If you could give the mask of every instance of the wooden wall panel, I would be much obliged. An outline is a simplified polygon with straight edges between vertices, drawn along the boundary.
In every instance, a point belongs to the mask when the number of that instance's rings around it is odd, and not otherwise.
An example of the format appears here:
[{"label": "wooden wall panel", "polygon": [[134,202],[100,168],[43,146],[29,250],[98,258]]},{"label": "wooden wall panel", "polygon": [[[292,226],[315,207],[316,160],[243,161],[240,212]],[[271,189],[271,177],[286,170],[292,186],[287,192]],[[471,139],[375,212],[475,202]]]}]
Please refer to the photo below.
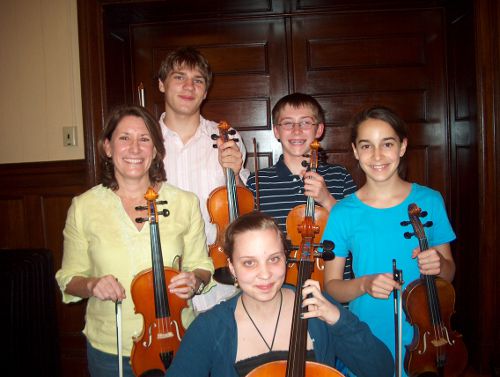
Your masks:
[{"label": "wooden wall panel", "polygon": [[[0,237],[0,248],[45,248],[53,251],[54,271],[60,268],[62,257],[62,232],[67,213],[72,197],[81,193],[88,187],[87,182],[86,163],[82,161],[67,161],[60,162],[0,165],[0,211],[5,215],[1,217],[0,224],[2,231]],[[53,293],[55,296],[59,339],[62,376],[86,376],[86,360],[83,352],[85,344],[81,331],[83,327],[83,314],[84,304],[66,305],[62,303],[58,286]],[[80,363],[81,368],[75,368]]]},{"label": "wooden wall panel", "polygon": [[[347,131],[343,132],[337,128],[345,128],[353,114],[365,107],[377,104],[391,107],[403,117],[410,125],[408,178],[441,191],[447,199],[449,189],[447,157],[448,153],[447,141],[448,127],[445,108],[446,96],[444,73],[445,69],[442,15],[441,10],[414,10],[410,11],[387,11],[345,14],[322,15],[293,17],[291,22],[294,57],[293,66],[294,90],[315,95],[327,112],[327,128],[323,146],[329,153],[335,153],[335,158],[330,155],[330,161],[343,161],[350,170],[357,165],[349,146],[350,139]],[[363,182],[363,177],[357,170],[353,174],[357,183]],[[343,137],[335,138],[340,133]]]}]

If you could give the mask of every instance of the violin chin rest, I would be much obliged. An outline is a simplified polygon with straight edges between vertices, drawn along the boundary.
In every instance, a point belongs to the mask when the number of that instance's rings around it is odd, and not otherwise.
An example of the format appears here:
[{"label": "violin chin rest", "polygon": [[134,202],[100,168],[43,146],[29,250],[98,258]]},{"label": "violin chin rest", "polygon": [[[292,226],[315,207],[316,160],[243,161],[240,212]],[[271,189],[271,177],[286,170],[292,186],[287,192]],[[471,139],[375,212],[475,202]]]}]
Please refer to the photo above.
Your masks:
[{"label": "violin chin rest", "polygon": [[148,370],[141,374],[139,377],[163,377],[165,376],[165,372],[159,369],[150,369],[152,370]]}]

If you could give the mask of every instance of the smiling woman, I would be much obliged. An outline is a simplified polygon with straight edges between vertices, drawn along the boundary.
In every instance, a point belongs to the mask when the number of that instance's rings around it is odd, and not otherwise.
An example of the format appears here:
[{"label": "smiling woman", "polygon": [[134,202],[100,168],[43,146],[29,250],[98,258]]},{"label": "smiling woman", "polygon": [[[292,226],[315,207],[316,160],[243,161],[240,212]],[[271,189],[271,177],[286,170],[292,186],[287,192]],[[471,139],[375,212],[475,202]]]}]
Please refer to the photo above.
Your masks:
[{"label": "smiling woman", "polygon": [[[150,186],[157,192],[159,201],[167,201],[170,217],[159,217],[159,236],[164,266],[177,268],[182,257],[182,271],[167,282],[169,291],[182,299],[191,299],[202,283],[208,285],[213,271],[213,264],[207,252],[203,221],[197,197],[166,183],[163,161],[165,152],[159,124],[145,109],[137,106],[124,106],[116,109],[110,114],[99,140],[98,147],[102,163],[102,184],[96,186],[74,199],[68,212],[64,233],[64,251],[62,267],[55,276],[63,294],[63,301],[67,303],[88,298],[85,327],[83,331],[87,339],[88,366],[92,377],[115,376],[118,372],[115,326],[115,301],[122,301],[124,376],[133,377],[129,361],[133,338],[141,333],[143,325],[142,316],[135,313],[130,291],[132,279],[143,270],[151,269],[150,228],[134,220],[144,215],[139,207],[147,204],[144,195]],[[195,316],[191,307],[182,311],[182,325],[186,328]]]}]

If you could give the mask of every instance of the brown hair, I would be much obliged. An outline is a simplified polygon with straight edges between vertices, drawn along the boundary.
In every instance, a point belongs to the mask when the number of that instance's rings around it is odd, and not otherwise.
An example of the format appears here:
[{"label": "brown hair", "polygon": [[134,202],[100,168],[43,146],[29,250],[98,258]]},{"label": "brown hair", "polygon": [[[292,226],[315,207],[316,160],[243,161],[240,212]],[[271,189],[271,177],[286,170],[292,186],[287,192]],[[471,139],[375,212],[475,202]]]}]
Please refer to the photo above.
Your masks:
[{"label": "brown hair", "polygon": [[152,140],[156,151],[156,155],[153,160],[149,169],[149,178],[152,185],[166,180],[166,172],[165,174],[163,159],[165,155],[165,148],[163,143],[163,139],[160,126],[158,122],[145,108],[134,105],[124,105],[113,109],[107,118],[104,128],[99,137],[97,145],[99,155],[101,162],[101,167],[102,175],[101,179],[103,186],[111,189],[115,191],[119,188],[116,178],[112,158],[108,157],[104,149],[104,143],[106,139],[110,141],[113,133],[124,117],[131,116],[141,118],[144,122]]},{"label": "brown hair", "polygon": [[206,90],[210,87],[212,80],[212,72],[209,64],[206,58],[197,50],[191,47],[181,47],[168,54],[161,64],[158,73],[158,77],[163,83],[171,71],[185,66],[191,69],[198,69],[206,82]]},{"label": "brown hair", "polygon": [[406,123],[391,109],[383,106],[375,106],[364,110],[356,114],[352,119],[350,123],[351,133],[351,141],[355,146],[358,133],[358,131],[360,124],[369,119],[381,120],[387,123],[391,126],[398,136],[401,142],[408,137],[408,131]]},{"label": "brown hair", "polygon": [[279,227],[273,218],[261,212],[255,211],[241,216],[232,222],[226,229],[224,240],[224,251],[232,262],[232,256],[233,256],[235,240],[238,235],[246,232],[258,230],[266,230],[271,229],[276,231],[279,235],[282,242],[285,254],[287,254],[287,243],[284,234],[280,231]]},{"label": "brown hair", "polygon": [[280,113],[287,104],[293,108],[306,107],[311,108],[318,123],[325,123],[325,113],[323,109],[317,100],[311,96],[306,94],[300,93],[294,93],[285,96],[280,99],[275,105],[272,110],[272,116],[273,124],[276,125],[279,121]]}]

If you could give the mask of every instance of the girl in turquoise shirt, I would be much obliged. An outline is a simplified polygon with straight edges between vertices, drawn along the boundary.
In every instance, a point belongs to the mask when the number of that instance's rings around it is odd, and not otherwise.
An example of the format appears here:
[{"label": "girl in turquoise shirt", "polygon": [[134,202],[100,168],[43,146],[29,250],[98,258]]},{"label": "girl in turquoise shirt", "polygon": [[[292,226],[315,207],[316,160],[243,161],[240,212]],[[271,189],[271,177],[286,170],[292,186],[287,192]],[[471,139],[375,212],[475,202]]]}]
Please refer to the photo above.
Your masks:
[{"label": "girl in turquoise shirt", "polygon": [[[442,196],[438,192],[423,186],[405,181],[400,175],[400,163],[406,152],[408,142],[406,125],[393,111],[382,107],[373,107],[356,115],[351,124],[352,130],[351,140],[354,155],[366,176],[366,183],[354,194],[340,201],[332,210],[323,237],[334,242],[336,259],[325,263],[325,289],[338,302],[349,302],[349,309],[369,325],[374,334],[388,346],[394,355],[395,341],[393,300],[389,299],[394,288],[403,289],[422,274],[439,276],[451,282],[456,271],[449,243],[456,238],[447,216]],[[411,227],[403,227],[400,222],[408,220],[408,207],[409,203],[415,203],[428,214],[424,222],[432,221],[434,225],[425,228],[430,248],[424,251],[419,250],[416,237],[404,238],[404,232],[412,232]],[[346,256],[350,250],[353,256],[353,270],[356,278],[351,280],[341,280]],[[413,329],[407,321],[403,319],[402,345],[410,344],[413,337]],[[393,280],[392,259],[396,259],[398,268],[402,270],[405,283],[402,285]]]}]

